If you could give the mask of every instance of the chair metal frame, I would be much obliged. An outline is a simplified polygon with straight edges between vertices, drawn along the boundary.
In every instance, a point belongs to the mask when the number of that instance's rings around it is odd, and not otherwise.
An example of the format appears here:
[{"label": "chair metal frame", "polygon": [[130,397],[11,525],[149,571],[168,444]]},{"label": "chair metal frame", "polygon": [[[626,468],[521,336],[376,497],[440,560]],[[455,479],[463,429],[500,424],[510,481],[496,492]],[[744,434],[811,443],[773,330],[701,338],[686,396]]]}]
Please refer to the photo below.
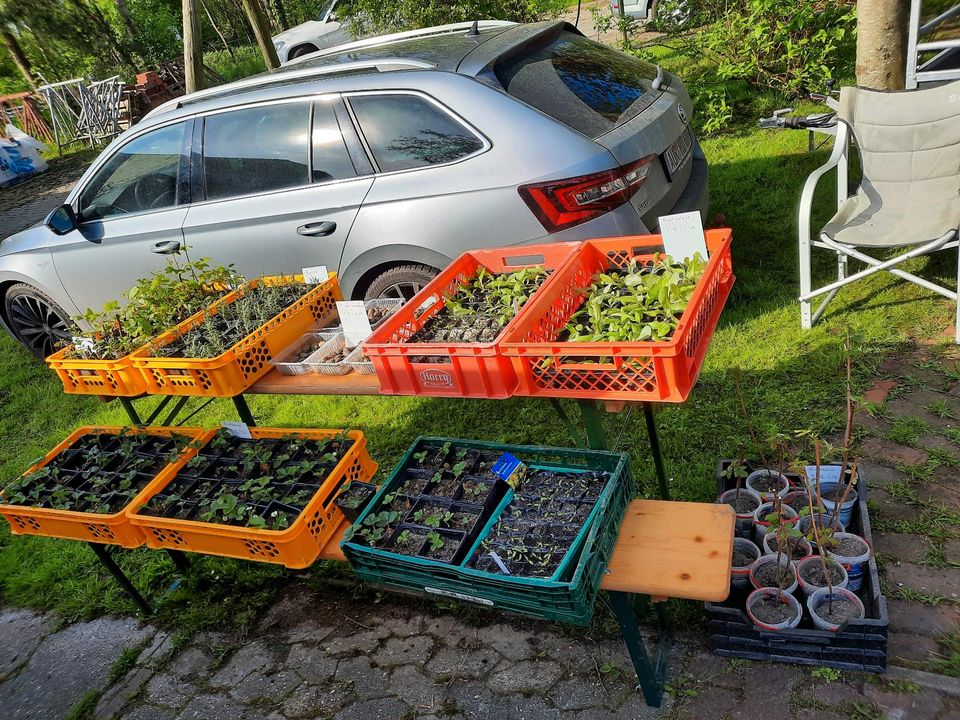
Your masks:
[{"label": "chair metal frame", "polygon": [[[808,330],[821,316],[840,288],[881,271],[885,270],[902,279],[911,282],[951,300],[956,304],[956,340],[960,345],[960,257],[958,257],[957,290],[946,288],[896,267],[905,261],[942,250],[958,248],[957,230],[951,230],[939,238],[919,244],[904,253],[883,261],[865,254],[854,246],[837,242],[821,231],[816,241],[811,234],[811,217],[814,193],[822,177],[835,167],[837,171],[836,201],[838,210],[848,198],[848,167],[852,130],[845,121],[838,119],[836,139],[830,156],[824,164],[812,172],[805,182],[801,196],[799,211],[799,247],[801,326]],[[836,253],[838,264],[837,280],[816,289],[812,289],[812,248],[828,249]],[[848,257],[868,264],[867,268],[848,276]],[[826,297],[814,311],[810,300],[825,294]]]}]

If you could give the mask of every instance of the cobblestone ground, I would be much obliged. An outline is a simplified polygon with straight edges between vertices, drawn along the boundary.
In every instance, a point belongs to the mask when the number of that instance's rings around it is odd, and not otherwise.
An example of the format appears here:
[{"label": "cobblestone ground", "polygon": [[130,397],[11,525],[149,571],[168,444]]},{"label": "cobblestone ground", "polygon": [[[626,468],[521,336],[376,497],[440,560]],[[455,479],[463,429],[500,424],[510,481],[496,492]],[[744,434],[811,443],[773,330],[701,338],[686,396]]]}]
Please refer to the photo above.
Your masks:
[{"label": "cobblestone ground", "polygon": [[0,189],[0,239],[32,226],[43,220],[48,213],[61,204],[66,195],[89,164],[95,158],[97,153],[93,151],[82,151],[61,159],[51,160],[47,171],[8,188]]}]

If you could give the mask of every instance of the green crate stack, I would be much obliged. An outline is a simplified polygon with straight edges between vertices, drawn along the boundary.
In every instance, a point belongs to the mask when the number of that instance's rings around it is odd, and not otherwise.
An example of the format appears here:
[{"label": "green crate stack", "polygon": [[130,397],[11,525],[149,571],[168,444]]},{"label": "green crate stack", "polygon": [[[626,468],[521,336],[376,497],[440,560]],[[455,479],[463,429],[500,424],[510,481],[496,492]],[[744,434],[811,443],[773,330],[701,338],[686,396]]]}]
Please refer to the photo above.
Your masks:
[{"label": "green crate stack", "polygon": [[410,447],[397,467],[356,522],[361,524],[366,516],[379,510],[383,497],[395,489],[413,454],[427,447],[439,447],[449,442],[451,446],[493,452],[510,452],[526,464],[563,471],[603,471],[610,474],[586,533],[571,551],[575,554],[567,563],[566,573],[559,579],[524,578],[490,573],[422,558],[402,555],[345,540],[341,546],[355,574],[367,582],[477,603],[547,620],[583,625],[590,621],[602,576],[610,559],[627,505],[635,497],[636,487],[626,454],[590,450],[508,445],[434,437],[421,437]]}]

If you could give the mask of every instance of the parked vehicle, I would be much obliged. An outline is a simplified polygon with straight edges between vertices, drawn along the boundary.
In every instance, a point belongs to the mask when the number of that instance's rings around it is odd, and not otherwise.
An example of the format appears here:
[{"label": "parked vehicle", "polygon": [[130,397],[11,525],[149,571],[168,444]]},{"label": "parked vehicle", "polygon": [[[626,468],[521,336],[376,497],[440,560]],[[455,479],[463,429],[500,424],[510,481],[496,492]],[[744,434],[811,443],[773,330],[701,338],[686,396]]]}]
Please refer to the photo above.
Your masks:
[{"label": "parked vehicle", "polygon": [[304,58],[279,70],[169,101],[109,145],[44,224],[0,241],[0,319],[15,337],[40,356],[70,336],[69,317],[117,298],[137,280],[166,265],[166,255],[188,245],[192,257],[208,257],[249,277],[287,273],[320,264],[339,272],[344,294],[353,298],[410,297],[453,259],[467,249],[638,234],[655,230],[659,215],[706,207],[707,165],[690,127],[691,101],[681,81],[656,66],[587,39],[568,23],[550,21],[532,24],[464,23],[357,42]]},{"label": "parked vehicle", "polygon": [[341,23],[337,13],[338,0],[325,0],[316,20],[311,20],[286,30],[274,36],[272,40],[277,52],[280,63],[284,64],[294,59],[325,49],[349,42],[353,37],[345,24]]}]

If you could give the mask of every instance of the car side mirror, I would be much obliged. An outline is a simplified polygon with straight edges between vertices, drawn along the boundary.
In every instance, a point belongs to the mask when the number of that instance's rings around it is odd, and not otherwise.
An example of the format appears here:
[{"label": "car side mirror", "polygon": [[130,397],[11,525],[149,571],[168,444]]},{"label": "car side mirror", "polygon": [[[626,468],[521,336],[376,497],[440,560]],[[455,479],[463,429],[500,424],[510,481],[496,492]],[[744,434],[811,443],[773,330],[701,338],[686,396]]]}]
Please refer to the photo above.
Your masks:
[{"label": "car side mirror", "polygon": [[327,22],[337,22],[338,20],[337,14],[335,12],[331,12],[327,17]]},{"label": "car side mirror", "polygon": [[76,215],[72,206],[68,204],[63,204],[51,212],[46,219],[44,224],[57,235],[65,235],[77,229],[78,223]]}]

